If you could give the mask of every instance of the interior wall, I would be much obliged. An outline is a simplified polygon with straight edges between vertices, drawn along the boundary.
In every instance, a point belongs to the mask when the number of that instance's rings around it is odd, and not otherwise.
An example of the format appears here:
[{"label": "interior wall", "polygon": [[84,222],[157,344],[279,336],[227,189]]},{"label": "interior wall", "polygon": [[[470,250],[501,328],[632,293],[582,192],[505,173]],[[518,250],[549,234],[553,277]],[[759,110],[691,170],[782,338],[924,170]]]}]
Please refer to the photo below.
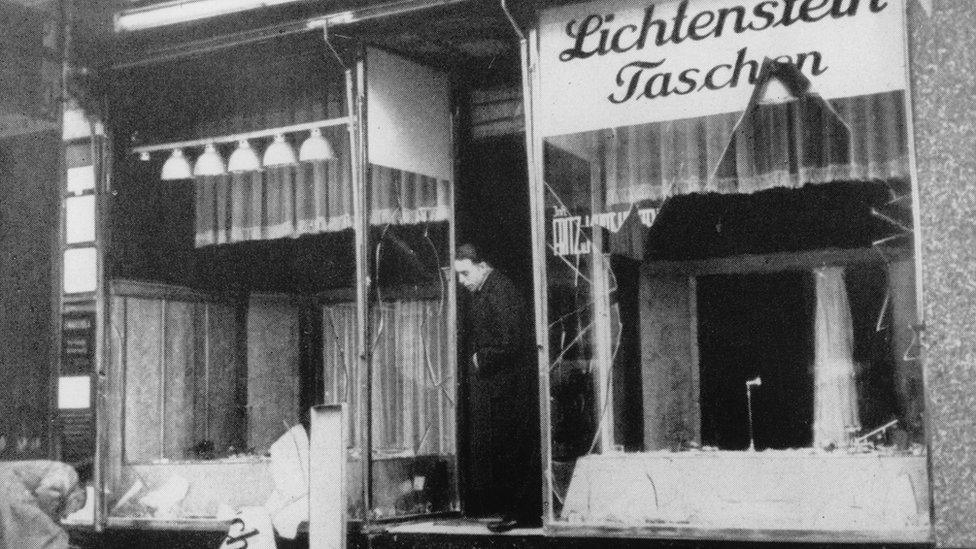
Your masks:
[{"label": "interior wall", "polygon": [[456,189],[455,213],[457,243],[472,242],[479,245],[497,268],[505,272],[529,299],[532,295],[532,263],[527,171],[524,135],[515,134],[476,141],[460,147],[458,165],[459,179]]},{"label": "interior wall", "polygon": [[804,270],[770,274],[709,275],[697,278],[698,339],[700,363],[702,444],[729,450],[744,450],[749,446],[748,405],[745,382],[759,377],[762,383],[751,390],[755,446],[756,450],[810,447],[813,439],[813,354],[815,300],[812,275]]},{"label": "interior wall", "polygon": [[[527,174],[524,135],[515,134],[474,141],[461,138],[459,155],[455,205],[456,239],[458,244],[469,242],[477,244],[496,268],[506,273],[525,297],[527,303],[533,303],[532,263]],[[463,405],[459,409],[458,425],[459,473],[462,504],[466,514],[477,515],[492,511],[488,502],[490,490],[473,482],[476,474],[483,474],[488,466],[484,457],[472,452],[468,407]],[[470,381],[467,377],[467,357],[459,356],[459,402],[466,403],[470,400]],[[466,312],[467,291],[462,288],[458,293],[460,325]],[[462,326],[459,326],[458,350],[466,348]],[[527,411],[524,417],[535,422],[538,414]]]},{"label": "interior wall", "polygon": [[299,310],[286,299],[279,296],[252,296],[248,304],[247,325],[247,355],[248,375],[247,379],[248,399],[248,444],[260,455],[266,452],[275,441],[291,426],[298,423],[302,412],[299,408],[300,382]]},{"label": "interior wall", "polygon": [[[53,287],[52,264],[56,256],[56,234],[60,203],[58,170],[61,141],[55,133],[36,133],[0,140],[0,380],[0,435],[7,443],[0,448],[0,459],[21,459],[47,456],[49,443],[48,428],[52,411],[50,407],[53,341],[52,298]],[[17,442],[27,439],[28,445],[22,446]]]},{"label": "interior wall", "polygon": [[685,275],[648,275],[645,270],[640,279],[640,323],[644,337],[641,338],[641,361],[644,419],[644,449],[648,451],[672,449],[677,450],[690,443],[700,443],[698,368],[695,335],[696,325],[695,279]]}]

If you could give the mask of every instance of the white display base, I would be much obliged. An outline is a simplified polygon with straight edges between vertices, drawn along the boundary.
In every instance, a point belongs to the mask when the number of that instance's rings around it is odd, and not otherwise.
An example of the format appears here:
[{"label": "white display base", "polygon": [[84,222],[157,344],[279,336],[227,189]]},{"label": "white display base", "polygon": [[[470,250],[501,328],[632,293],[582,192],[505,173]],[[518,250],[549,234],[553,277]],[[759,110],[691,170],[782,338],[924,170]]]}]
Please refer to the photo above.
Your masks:
[{"label": "white display base", "polygon": [[925,456],[906,455],[819,453],[809,450],[749,452],[661,452],[586,456],[578,460],[559,520],[552,526],[606,529],[662,528],[695,530],[693,537],[701,537],[701,530],[823,532],[828,539],[845,532],[853,539],[927,540],[929,535],[929,500]]}]

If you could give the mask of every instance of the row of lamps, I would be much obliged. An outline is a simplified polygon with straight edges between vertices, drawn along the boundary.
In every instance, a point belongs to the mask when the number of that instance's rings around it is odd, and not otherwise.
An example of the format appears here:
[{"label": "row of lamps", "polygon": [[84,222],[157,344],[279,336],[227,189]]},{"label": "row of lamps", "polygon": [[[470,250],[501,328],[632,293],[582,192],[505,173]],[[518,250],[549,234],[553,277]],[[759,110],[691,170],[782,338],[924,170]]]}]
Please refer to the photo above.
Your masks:
[{"label": "row of lamps", "polygon": [[[195,176],[214,176],[259,170],[263,167],[273,167],[294,165],[300,162],[328,161],[335,158],[334,150],[319,128],[312,128],[309,137],[304,140],[297,154],[292,146],[284,137],[283,133],[275,134],[272,142],[260,158],[247,139],[240,139],[237,146],[226,163],[213,142],[206,142],[203,151],[192,166],[188,158],[184,155],[182,147],[173,148],[171,154],[162,167],[161,180],[178,180],[189,179]],[[149,151],[140,152],[141,160],[149,160]]]}]

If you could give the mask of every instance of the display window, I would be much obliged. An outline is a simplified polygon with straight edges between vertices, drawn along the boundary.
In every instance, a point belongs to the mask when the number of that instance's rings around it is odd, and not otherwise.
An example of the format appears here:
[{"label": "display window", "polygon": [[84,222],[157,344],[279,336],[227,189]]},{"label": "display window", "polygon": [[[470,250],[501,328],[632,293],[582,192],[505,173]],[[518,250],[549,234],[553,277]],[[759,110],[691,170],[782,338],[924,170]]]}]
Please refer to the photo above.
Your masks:
[{"label": "display window", "polygon": [[219,528],[244,508],[263,506],[278,532],[288,538],[308,519],[309,409],[318,404],[345,404],[347,423],[345,477],[349,519],[390,518],[457,510],[454,285],[450,278],[453,212],[453,156],[450,85],[444,75],[377,49],[341,57],[316,34],[289,37],[119,72],[109,121],[116,147],[108,261],[110,357],[101,395],[107,433],[103,462],[108,525],[144,527]]},{"label": "display window", "polygon": [[309,407],[323,402],[322,295],[331,291],[354,301],[353,157],[346,75],[319,40],[304,37],[224,50],[216,53],[116,71],[107,123],[114,143],[112,195],[108,208],[108,363],[101,389],[106,447],[102,453],[105,515],[110,526],[220,528],[244,507],[266,506],[281,531],[288,533],[304,519],[295,519],[293,486],[283,484],[281,470],[293,470],[308,483],[308,441]]},{"label": "display window", "polygon": [[917,314],[914,188],[903,47],[904,7],[900,2],[794,4],[711,0],[698,2],[578,4],[541,11],[534,41],[537,76],[532,80],[539,208],[545,212],[544,264],[548,366],[540,370],[551,401],[542,423],[548,430],[551,527],[625,532],[680,529],[687,536],[775,537],[777,532],[804,532],[816,538],[926,540],[929,512]]}]

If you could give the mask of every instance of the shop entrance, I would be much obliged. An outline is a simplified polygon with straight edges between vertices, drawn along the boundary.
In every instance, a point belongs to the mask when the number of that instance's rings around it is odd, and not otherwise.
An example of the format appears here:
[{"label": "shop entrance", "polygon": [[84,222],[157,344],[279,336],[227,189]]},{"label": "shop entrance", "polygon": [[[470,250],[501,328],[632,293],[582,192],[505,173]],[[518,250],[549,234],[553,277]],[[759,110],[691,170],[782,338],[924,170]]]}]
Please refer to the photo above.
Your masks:
[{"label": "shop entrance", "polygon": [[[533,339],[532,315],[533,291],[529,196],[524,136],[520,133],[463,142],[460,151],[455,210],[457,244],[470,243],[476,244],[494,267],[507,275],[524,298],[526,305],[526,338]],[[468,312],[469,296],[460,288],[458,325],[459,437],[460,495],[464,514],[472,518],[507,513],[515,495],[509,493],[512,479],[505,477],[516,473],[527,485],[522,493],[529,495],[532,516],[541,516],[541,501],[537,501],[541,492],[537,399],[537,375],[530,373],[531,386],[517,388],[526,395],[530,408],[519,413],[534,427],[513,437],[511,443],[534,449],[534,458],[502,471],[492,465],[490,457],[484,453],[487,434],[477,426],[485,424],[484,410],[474,405],[479,395],[472,392],[480,390],[472,377],[466,352],[465,316]],[[528,350],[521,364],[535,372],[536,357]]]}]

